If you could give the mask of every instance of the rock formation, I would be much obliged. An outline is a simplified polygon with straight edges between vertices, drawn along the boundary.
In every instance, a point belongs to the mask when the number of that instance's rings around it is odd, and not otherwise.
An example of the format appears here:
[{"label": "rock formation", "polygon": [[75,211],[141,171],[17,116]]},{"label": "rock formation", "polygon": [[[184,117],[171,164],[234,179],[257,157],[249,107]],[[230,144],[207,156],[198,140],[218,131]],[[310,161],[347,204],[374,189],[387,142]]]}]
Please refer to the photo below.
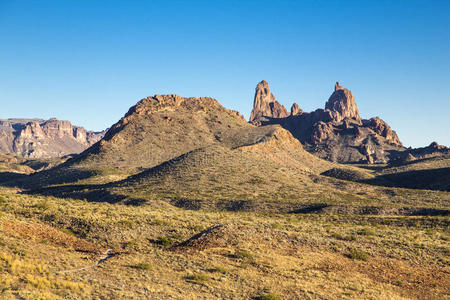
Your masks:
[{"label": "rock formation", "polygon": [[364,126],[369,128],[371,129],[379,135],[385,138],[390,143],[395,145],[402,146],[402,144],[399,139],[395,131],[393,131],[387,123],[378,117],[375,117],[368,120],[364,120],[363,122]]},{"label": "rock formation", "polygon": [[97,132],[87,131],[82,127],[74,126],[68,121],[63,121],[52,118],[48,120],[34,119],[14,119],[0,120],[0,152],[9,153],[13,153],[28,158],[43,158],[58,157],[70,154],[81,152],[99,140],[103,137],[104,132]]},{"label": "rock formation", "polygon": [[416,159],[422,159],[431,157],[439,155],[450,155],[450,148],[443,145],[440,145],[436,142],[432,142],[429,146],[417,148],[410,148],[405,151],[405,153],[408,153],[408,157],[413,157]]},{"label": "rock formation", "polygon": [[284,118],[290,115],[289,114],[284,106],[277,102],[274,96],[271,92],[268,83],[264,80],[256,85],[255,94],[253,108],[250,118],[251,123],[257,124],[266,117],[271,118]]},{"label": "rock formation", "polygon": [[[319,174],[331,167],[330,163],[312,155],[303,149],[301,143],[288,131],[277,125],[262,126],[258,127],[250,124],[238,113],[225,108],[215,99],[206,97],[196,98],[186,98],[175,95],[155,95],[141,100],[134,106],[116,123],[110,128],[100,142],[96,143],[60,166],[35,175],[32,180],[23,179],[28,188],[38,185],[66,183],[88,178],[99,174],[95,170],[114,170],[115,176],[121,177],[141,173],[133,178],[133,185],[141,180],[147,182],[159,179],[154,175],[163,173],[173,178],[167,182],[189,182],[198,186],[199,178],[209,178],[201,185],[211,187],[230,180],[250,183],[255,173],[270,174],[283,167],[290,168],[296,172],[300,170]],[[289,182],[290,176],[284,175],[280,182]],[[186,184],[182,187],[186,191],[190,189]],[[217,183],[209,184],[213,178]],[[220,181],[214,178],[220,175]]]},{"label": "rock formation", "polygon": [[351,91],[347,89],[342,87],[337,81],[335,85],[335,90],[330,97],[326,103],[324,108],[333,112],[334,118],[336,122],[339,122],[346,118],[353,119],[357,122],[361,124],[361,119],[359,113],[354,97]]},{"label": "rock formation", "polygon": [[[343,87],[337,82],[331,95],[325,105],[325,109],[318,109],[309,113],[302,112],[295,102],[292,106],[290,116],[274,118],[259,118],[257,123],[252,117],[253,124],[260,125],[279,124],[290,131],[303,145],[306,150],[322,158],[343,163],[385,163],[403,153],[406,149],[396,134],[385,121],[377,117],[366,120],[361,119],[354,97],[351,91]],[[261,89],[266,89],[272,102],[276,98],[268,91],[268,83],[264,81],[258,85],[255,100],[254,111],[261,112],[260,105]],[[271,115],[271,111],[267,109],[265,114],[259,115]],[[253,118],[257,114],[252,114]],[[428,149],[423,151],[432,151]],[[435,148],[433,153],[437,152]]]},{"label": "rock formation", "polygon": [[291,116],[299,115],[299,114],[303,113],[303,110],[300,109],[297,103],[293,103],[293,105],[291,107]]}]

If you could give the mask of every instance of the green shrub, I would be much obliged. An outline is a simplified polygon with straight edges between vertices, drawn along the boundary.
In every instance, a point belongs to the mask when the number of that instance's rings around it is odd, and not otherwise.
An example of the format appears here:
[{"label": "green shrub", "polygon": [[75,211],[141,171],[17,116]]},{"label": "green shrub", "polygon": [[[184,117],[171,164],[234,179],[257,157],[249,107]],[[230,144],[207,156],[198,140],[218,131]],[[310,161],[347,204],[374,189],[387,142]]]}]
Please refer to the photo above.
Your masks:
[{"label": "green shrub", "polygon": [[210,279],[208,275],[200,273],[196,273],[198,274],[189,275],[185,277],[186,280],[192,282],[200,283],[208,281]]},{"label": "green shrub", "polygon": [[124,243],[123,242],[123,247],[126,249],[135,249],[137,246],[138,245],[136,241],[134,240],[130,240],[128,241]]},{"label": "green shrub", "polygon": [[235,253],[235,257],[243,260],[253,260],[253,254],[246,250],[241,250]]},{"label": "green shrub", "polygon": [[132,267],[136,269],[145,270],[152,270],[153,268],[151,264],[142,262],[140,263],[139,263],[133,266]]},{"label": "green shrub", "polygon": [[276,222],[274,223],[273,223],[269,226],[273,229],[281,229],[282,227],[282,225],[280,223]]},{"label": "green shrub", "polygon": [[349,241],[356,241],[357,239],[358,238],[354,235],[345,235],[338,233],[332,233],[331,235],[332,237],[340,240]]},{"label": "green shrub", "polygon": [[201,225],[188,225],[187,228],[188,229],[195,231],[199,231],[200,232],[205,230],[206,229],[205,226]]},{"label": "green shrub", "polygon": [[224,268],[226,267],[219,266],[217,266],[209,271],[219,273],[224,274],[225,274],[229,273],[228,269]]},{"label": "green shrub", "polygon": [[49,201],[41,201],[37,203],[33,206],[41,210],[45,210],[43,211],[49,210],[52,206]]},{"label": "green shrub", "polygon": [[283,298],[280,295],[272,293],[270,293],[268,294],[262,295],[254,298],[257,300],[280,300]]},{"label": "green shrub", "polygon": [[376,235],[375,231],[373,229],[369,228],[364,228],[360,230],[356,233],[359,235],[371,236]]},{"label": "green shrub", "polygon": [[77,236],[75,232],[70,228],[62,228],[61,231],[69,235],[73,236]]},{"label": "green shrub", "polygon": [[161,245],[165,247],[169,247],[174,244],[174,240],[172,238],[168,237],[159,237],[157,242]]},{"label": "green shrub", "polygon": [[261,184],[265,182],[263,178],[258,177],[254,177],[252,178],[247,182],[252,185],[256,185]]},{"label": "green shrub", "polygon": [[132,229],[136,227],[136,222],[133,220],[126,219],[124,220],[119,221],[119,224],[122,225],[122,226],[127,228]]},{"label": "green shrub", "polygon": [[349,253],[347,256],[352,259],[354,259],[366,261],[370,256],[370,254],[362,250],[357,249],[355,248],[351,248]]}]

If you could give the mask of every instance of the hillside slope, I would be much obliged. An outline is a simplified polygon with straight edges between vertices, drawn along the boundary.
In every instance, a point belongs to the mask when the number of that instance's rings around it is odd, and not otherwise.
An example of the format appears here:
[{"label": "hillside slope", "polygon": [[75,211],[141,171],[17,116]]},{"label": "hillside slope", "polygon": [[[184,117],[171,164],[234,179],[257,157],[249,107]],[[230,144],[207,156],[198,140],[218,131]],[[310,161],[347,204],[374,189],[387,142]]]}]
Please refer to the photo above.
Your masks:
[{"label": "hillside slope", "polygon": [[[304,151],[300,143],[288,132],[278,125],[259,127],[249,124],[237,112],[226,109],[217,100],[210,98],[183,98],[176,95],[156,96],[142,100],[130,109],[127,114],[108,131],[103,139],[76,157],[53,169],[33,175],[22,182],[27,186],[35,188],[55,184],[65,184],[82,180],[86,183],[106,183],[120,180],[154,167],[197,149],[212,147],[221,147],[229,150],[245,152],[253,151],[255,155],[247,155],[247,160],[259,156],[285,166],[318,174],[331,166],[329,162],[324,161]],[[267,145],[266,148],[249,147],[260,143]],[[264,173],[264,163],[258,171]]]},{"label": "hillside slope", "polygon": [[314,183],[310,176],[330,167],[329,163],[321,160],[301,149],[290,133],[279,127],[274,127],[275,131],[269,136],[254,144],[235,148],[228,148],[221,145],[214,145],[194,150],[131,177],[115,185],[109,189],[112,193],[123,194],[141,198],[152,198],[165,199],[171,201],[191,201],[204,200],[202,207],[216,208],[221,205],[221,201],[299,201],[299,193],[309,187],[315,186],[314,190],[309,193],[308,198],[321,192],[327,193],[330,188]]},{"label": "hillside slope", "polygon": [[[33,193],[100,201],[133,203],[150,202],[157,199],[188,208],[191,202],[201,201],[198,207],[216,209],[233,209],[234,205],[249,205],[251,210],[256,205],[271,206],[256,209],[273,211],[298,209],[300,204],[323,202],[334,203],[362,198],[353,196],[350,189],[342,189],[338,180],[330,184],[331,179],[321,176],[323,172],[338,165],[321,159],[305,151],[299,141],[279,125],[255,126],[246,122],[238,113],[226,109],[213,98],[183,98],[175,95],[157,96],[142,99],[117,123],[113,125],[102,140],[79,155],[54,168],[12,181],[4,185],[23,187]],[[369,179],[371,170],[359,170]],[[350,166],[340,166],[345,169],[355,170]]]}]

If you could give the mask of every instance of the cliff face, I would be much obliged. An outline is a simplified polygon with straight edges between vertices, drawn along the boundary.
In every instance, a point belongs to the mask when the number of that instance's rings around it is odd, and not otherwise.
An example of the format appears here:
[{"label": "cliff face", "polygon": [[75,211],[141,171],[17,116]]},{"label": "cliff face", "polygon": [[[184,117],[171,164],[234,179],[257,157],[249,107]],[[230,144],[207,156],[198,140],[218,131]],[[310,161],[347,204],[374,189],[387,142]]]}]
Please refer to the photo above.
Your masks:
[{"label": "cliff face", "polygon": [[70,154],[81,152],[102,138],[105,132],[97,132],[87,131],[82,127],[74,126],[68,121],[63,121],[53,118],[48,120],[34,119],[14,119],[0,120],[0,152],[9,153],[13,153],[28,158],[45,158],[58,157]]}]

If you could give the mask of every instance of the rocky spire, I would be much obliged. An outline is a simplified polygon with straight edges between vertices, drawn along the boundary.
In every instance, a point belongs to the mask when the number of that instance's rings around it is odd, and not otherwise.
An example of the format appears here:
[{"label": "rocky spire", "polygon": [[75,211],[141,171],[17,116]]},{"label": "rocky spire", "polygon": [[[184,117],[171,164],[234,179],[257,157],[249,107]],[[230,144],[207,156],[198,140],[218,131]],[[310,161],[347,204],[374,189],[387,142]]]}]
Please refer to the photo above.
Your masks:
[{"label": "rocky spire", "polygon": [[359,112],[353,95],[351,91],[347,89],[342,87],[337,81],[335,85],[335,90],[326,103],[325,108],[333,112],[334,117],[335,121],[339,122],[346,118],[354,119],[359,123],[361,123],[361,117],[359,116]]},{"label": "rocky spire", "polygon": [[298,115],[303,113],[303,110],[299,108],[298,104],[297,103],[293,103],[293,105],[291,107],[291,115],[293,116]]},{"label": "rocky spire", "polygon": [[277,102],[274,96],[270,91],[268,83],[264,80],[256,85],[255,93],[253,109],[250,118],[250,122],[257,122],[261,117],[282,118],[287,117],[289,114],[284,106]]}]

